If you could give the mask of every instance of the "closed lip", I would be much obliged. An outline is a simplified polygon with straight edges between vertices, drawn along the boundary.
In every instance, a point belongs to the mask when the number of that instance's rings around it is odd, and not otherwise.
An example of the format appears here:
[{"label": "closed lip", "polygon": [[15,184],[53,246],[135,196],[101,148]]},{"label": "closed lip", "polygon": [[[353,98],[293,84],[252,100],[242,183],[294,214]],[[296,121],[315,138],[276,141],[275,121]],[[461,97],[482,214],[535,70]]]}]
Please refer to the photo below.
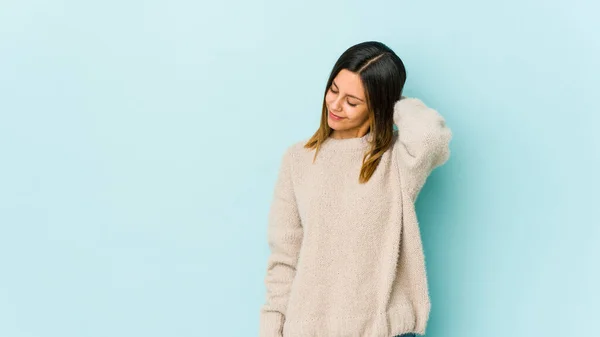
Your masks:
[{"label": "closed lip", "polygon": [[329,109],[329,113],[333,116],[339,119],[343,119],[344,117],[339,116],[335,114],[330,110]]}]

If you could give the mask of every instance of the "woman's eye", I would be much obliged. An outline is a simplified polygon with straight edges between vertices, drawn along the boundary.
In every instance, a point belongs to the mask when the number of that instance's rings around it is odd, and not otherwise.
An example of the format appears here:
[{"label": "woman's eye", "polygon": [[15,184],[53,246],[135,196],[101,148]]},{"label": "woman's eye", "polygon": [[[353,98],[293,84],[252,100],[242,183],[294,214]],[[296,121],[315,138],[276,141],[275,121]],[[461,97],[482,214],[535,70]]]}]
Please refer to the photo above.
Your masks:
[{"label": "woman's eye", "polygon": [[348,103],[349,105],[353,107],[356,107],[357,105],[358,104],[353,104],[349,102]]},{"label": "woman's eye", "polygon": [[337,94],[337,91],[334,90],[332,86],[330,89],[332,92]]}]

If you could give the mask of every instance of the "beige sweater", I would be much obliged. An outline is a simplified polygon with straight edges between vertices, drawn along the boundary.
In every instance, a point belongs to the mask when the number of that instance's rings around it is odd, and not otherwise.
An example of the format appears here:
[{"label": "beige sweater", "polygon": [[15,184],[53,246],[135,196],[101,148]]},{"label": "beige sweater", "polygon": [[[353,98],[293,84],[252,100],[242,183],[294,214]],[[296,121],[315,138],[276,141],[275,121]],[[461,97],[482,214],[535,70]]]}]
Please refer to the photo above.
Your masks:
[{"label": "beige sweater", "polygon": [[386,151],[376,171],[366,184],[360,184],[358,180],[363,155],[368,148],[370,133],[361,138],[340,139],[328,138],[323,144],[313,164],[314,151],[303,147],[306,141],[301,141],[289,147],[283,156],[271,206],[268,227],[268,242],[271,252],[267,264],[265,282],[267,293],[265,302],[260,311],[260,337],[388,337],[410,332],[424,334],[430,311],[430,303],[422,243],[414,203],[430,172],[447,161],[450,155],[449,144],[452,134],[441,115],[418,99],[404,98],[396,103],[394,110],[394,121],[398,128],[394,135],[393,147]]}]

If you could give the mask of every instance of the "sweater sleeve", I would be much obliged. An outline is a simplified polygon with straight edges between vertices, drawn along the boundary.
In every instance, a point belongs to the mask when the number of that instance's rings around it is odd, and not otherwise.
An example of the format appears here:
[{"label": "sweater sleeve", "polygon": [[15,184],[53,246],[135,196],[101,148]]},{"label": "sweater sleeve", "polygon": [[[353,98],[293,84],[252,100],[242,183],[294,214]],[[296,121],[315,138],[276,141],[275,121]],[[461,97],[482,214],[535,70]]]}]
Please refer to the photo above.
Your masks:
[{"label": "sweater sleeve", "polygon": [[264,281],[266,288],[266,300],[260,311],[260,337],[282,337],[283,328],[288,300],[293,280],[295,276],[298,257],[303,237],[303,231],[293,189],[292,178],[292,155],[289,147],[283,156],[274,190],[273,198],[269,213],[267,235],[268,244],[271,252],[267,262],[266,274]]},{"label": "sweater sleeve", "polygon": [[420,99],[403,97],[394,105],[394,123],[398,126],[399,138],[398,150],[399,165],[410,174],[410,179],[405,179],[405,186],[415,199],[432,170],[442,165],[449,159],[450,153],[449,144],[452,138],[452,132],[446,124],[444,117],[435,110],[426,106]]}]

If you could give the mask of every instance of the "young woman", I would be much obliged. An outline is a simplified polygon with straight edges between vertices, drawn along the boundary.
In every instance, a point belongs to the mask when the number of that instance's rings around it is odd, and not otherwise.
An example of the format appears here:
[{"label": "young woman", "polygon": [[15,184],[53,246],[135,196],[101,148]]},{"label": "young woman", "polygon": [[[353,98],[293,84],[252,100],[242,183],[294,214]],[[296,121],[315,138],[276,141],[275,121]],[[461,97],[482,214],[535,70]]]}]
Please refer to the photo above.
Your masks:
[{"label": "young woman", "polygon": [[289,146],[283,155],[269,215],[268,242],[271,251],[264,280],[267,291],[266,301],[260,311],[260,337],[384,337],[424,335],[430,310],[430,303],[421,238],[414,206],[418,194],[432,170],[446,162],[450,156],[449,144],[452,134],[441,115],[418,99],[401,96],[407,74],[403,62],[392,50],[382,43],[370,41],[354,45],[344,52],[334,66],[326,85],[320,127],[310,139]]}]

